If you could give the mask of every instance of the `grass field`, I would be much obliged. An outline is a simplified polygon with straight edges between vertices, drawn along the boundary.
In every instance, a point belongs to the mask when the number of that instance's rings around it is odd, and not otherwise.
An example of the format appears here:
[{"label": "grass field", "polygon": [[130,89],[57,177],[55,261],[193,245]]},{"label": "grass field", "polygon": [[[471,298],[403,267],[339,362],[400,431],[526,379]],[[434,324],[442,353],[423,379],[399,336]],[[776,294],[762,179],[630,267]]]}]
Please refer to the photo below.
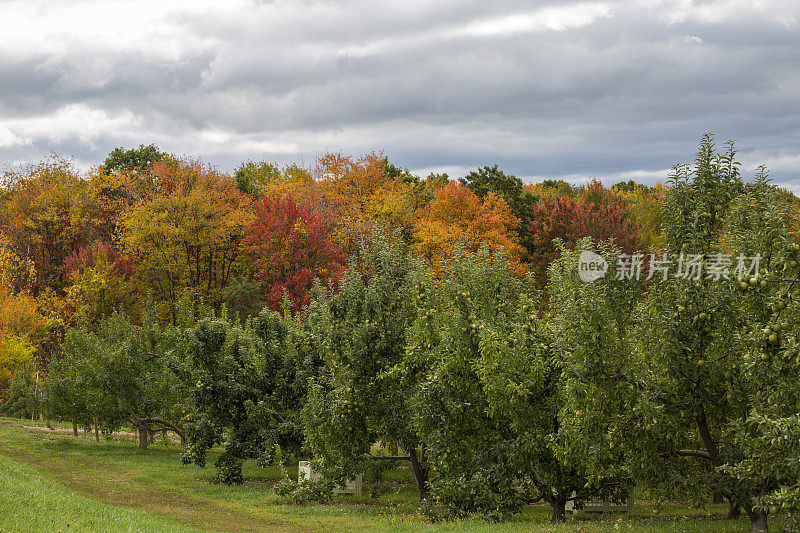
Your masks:
[{"label": "grass field", "polygon": [[[637,502],[635,517],[580,515],[568,518],[567,524],[548,524],[549,508],[534,505],[510,522],[492,525],[479,519],[431,525],[417,510],[415,489],[405,471],[399,470],[389,479],[389,492],[373,500],[368,497],[337,496],[330,505],[292,506],[273,492],[271,484],[282,477],[280,469],[246,465],[245,474],[248,482],[239,486],[223,486],[209,483],[214,470],[182,465],[179,460],[179,448],[173,444],[155,444],[146,452],[138,452],[131,436],[122,436],[111,441],[94,442],[91,435],[72,436],[71,431],[52,431],[18,420],[0,419],[0,531],[189,531],[206,530],[229,531],[418,531],[539,531],[572,532],[629,531],[720,532],[749,531],[748,520],[724,520],[727,505],[710,505],[700,510],[676,503],[664,505],[659,514],[654,514],[652,502]],[[777,531],[780,520],[770,524]]]}]

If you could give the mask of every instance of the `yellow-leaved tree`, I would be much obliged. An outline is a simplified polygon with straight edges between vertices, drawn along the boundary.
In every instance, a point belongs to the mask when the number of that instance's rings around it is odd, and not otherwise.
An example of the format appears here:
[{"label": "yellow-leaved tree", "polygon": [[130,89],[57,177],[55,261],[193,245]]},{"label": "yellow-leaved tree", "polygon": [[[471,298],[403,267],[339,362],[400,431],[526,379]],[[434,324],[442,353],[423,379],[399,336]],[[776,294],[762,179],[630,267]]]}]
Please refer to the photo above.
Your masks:
[{"label": "yellow-leaved tree", "polygon": [[39,336],[43,333],[44,321],[37,311],[37,300],[28,293],[27,286],[36,275],[31,261],[22,259],[13,252],[6,237],[0,233],[0,399],[4,398],[10,381],[15,371],[25,365],[33,362]]},{"label": "yellow-leaved tree", "polygon": [[144,199],[130,209],[123,221],[122,250],[136,267],[136,277],[151,293],[161,313],[173,314],[178,300],[186,294],[194,301],[201,300],[215,307],[222,302],[222,290],[236,273],[239,266],[240,243],[252,218],[251,199],[240,191],[231,177],[199,162],[168,157],[162,161],[155,163],[149,173],[157,188],[152,197]]}]

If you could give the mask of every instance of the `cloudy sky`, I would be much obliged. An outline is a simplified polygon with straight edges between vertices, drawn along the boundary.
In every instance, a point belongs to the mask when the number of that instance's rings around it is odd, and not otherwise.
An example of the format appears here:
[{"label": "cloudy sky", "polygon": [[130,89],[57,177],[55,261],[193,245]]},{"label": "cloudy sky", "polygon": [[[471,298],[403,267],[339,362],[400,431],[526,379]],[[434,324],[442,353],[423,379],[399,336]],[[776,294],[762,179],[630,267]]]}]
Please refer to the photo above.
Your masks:
[{"label": "cloudy sky", "polygon": [[444,170],[456,177],[479,165],[498,163],[504,169],[527,179],[565,178],[578,183],[594,176],[609,182],[631,178],[650,183],[663,178],[672,164],[691,160],[702,132],[714,131],[719,141],[736,138],[745,169],[766,163],[775,181],[800,191],[800,2],[789,0],[545,2],[513,0],[294,1],[3,1],[0,5],[0,164],[6,166],[38,161],[52,152],[73,156],[81,168],[98,164],[113,147],[155,143],[166,151],[200,157],[226,171],[249,159],[310,164],[324,150],[357,154],[380,149],[395,163],[421,173]]}]

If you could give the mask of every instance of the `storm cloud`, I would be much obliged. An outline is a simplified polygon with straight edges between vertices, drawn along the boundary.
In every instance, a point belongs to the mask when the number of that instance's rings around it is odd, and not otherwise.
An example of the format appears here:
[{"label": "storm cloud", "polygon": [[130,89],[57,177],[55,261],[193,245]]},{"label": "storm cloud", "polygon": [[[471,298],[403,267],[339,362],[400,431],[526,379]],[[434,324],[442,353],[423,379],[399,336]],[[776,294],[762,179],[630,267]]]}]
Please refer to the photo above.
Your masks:
[{"label": "storm cloud", "polygon": [[386,2],[356,1],[194,2],[16,1],[0,3],[0,162],[10,166],[39,160],[53,152],[73,156],[82,168],[99,163],[113,147],[153,143],[170,152],[200,157],[228,171],[247,159],[310,164],[319,153],[333,149],[355,154],[379,149],[397,164],[418,172],[445,171],[456,177],[479,165],[494,164],[525,179],[564,178],[577,183],[596,176],[607,182],[630,178],[649,183],[664,179],[670,165],[691,160],[701,134],[714,131],[718,140],[736,139],[746,170],[765,163],[777,183],[800,190],[800,5],[794,1],[660,1],[552,2],[463,0]]}]

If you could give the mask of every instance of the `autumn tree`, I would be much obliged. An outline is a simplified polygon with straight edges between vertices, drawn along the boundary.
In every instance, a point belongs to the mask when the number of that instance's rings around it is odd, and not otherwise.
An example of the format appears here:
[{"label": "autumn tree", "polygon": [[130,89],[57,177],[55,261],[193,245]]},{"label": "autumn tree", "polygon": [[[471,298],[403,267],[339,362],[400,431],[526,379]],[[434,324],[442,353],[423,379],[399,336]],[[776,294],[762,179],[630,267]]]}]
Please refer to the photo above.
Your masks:
[{"label": "autumn tree", "polygon": [[272,195],[264,197],[254,205],[255,217],[247,229],[244,242],[256,256],[256,277],[264,284],[270,309],[281,311],[284,299],[288,297],[294,311],[308,304],[311,285],[316,277],[324,283],[335,282],[343,270],[344,257],[337,246],[331,240],[332,219],[330,215],[310,198],[299,198],[290,193],[285,195]]},{"label": "autumn tree", "polygon": [[8,240],[11,251],[19,257],[33,262],[36,276],[30,289],[34,297],[47,287],[62,296],[67,282],[64,262],[73,250],[88,243],[90,236],[73,219],[75,201],[82,193],[86,186],[71,162],[63,158],[53,157],[43,162],[30,166],[20,172],[7,175],[9,198],[7,202],[6,225],[3,231]]},{"label": "autumn tree", "polygon": [[[506,201],[512,213],[520,222],[520,228],[527,228],[531,222],[534,215],[533,207],[538,198],[525,188],[521,180],[514,175],[506,174],[495,165],[491,167],[485,166],[467,174],[461,181],[469,187],[482,200],[488,192],[492,192]],[[531,251],[532,244],[527,233],[522,231],[521,240],[522,246]]]},{"label": "autumn tree", "polygon": [[234,172],[233,176],[240,191],[256,200],[265,196],[286,194],[291,192],[300,194],[314,185],[312,173],[296,164],[290,164],[281,169],[277,165],[263,161],[259,162],[249,161],[240,165]]},{"label": "autumn tree", "polygon": [[35,278],[35,272],[32,261],[22,259],[13,252],[10,241],[0,233],[0,398],[4,397],[12,378],[17,371],[33,363],[37,344],[47,329],[47,321],[40,315],[37,300],[29,293],[30,285]]},{"label": "autumn tree", "polygon": [[386,182],[374,192],[366,206],[368,219],[382,226],[389,232],[399,231],[407,244],[413,243],[415,238],[414,233],[418,212],[426,207],[434,199],[435,192],[451,183],[447,175],[431,173],[424,179],[412,174],[408,169],[400,169],[387,161],[385,169]]},{"label": "autumn tree", "polygon": [[335,217],[333,232],[334,241],[349,255],[357,252],[361,239],[369,234],[373,223],[370,216],[370,204],[375,202],[375,197],[381,189],[398,180],[402,181],[402,177],[390,177],[386,171],[386,158],[377,153],[373,152],[356,159],[339,153],[328,153],[318,158],[314,173],[320,194]]},{"label": "autumn tree", "polygon": [[91,244],[74,251],[67,259],[65,263],[68,278],[72,283],[67,290],[66,301],[70,313],[76,320],[83,321],[92,327],[96,326],[101,318],[110,314],[116,310],[135,318],[142,306],[141,295],[135,275],[135,265],[110,244],[95,241]]},{"label": "autumn tree", "polygon": [[425,208],[435,197],[437,191],[450,185],[451,181],[447,173],[431,173],[425,178],[420,178],[413,183],[413,192],[415,200],[415,206],[417,210]]},{"label": "autumn tree", "polygon": [[543,198],[541,204],[535,205],[533,220],[527,229],[531,239],[533,250],[529,255],[532,268],[541,284],[546,281],[546,271],[550,263],[559,257],[559,250],[554,240],[559,238],[566,247],[572,248],[580,238],[591,237],[597,241],[613,240],[625,253],[633,253],[637,248],[637,229],[628,212],[618,204],[598,202],[596,197],[589,199],[577,199],[565,196],[557,195]]},{"label": "autumn tree", "polygon": [[541,204],[545,198],[551,198],[559,196],[564,197],[575,197],[577,194],[576,188],[564,180],[543,180],[542,182],[530,183],[524,185],[525,190],[529,192],[533,197],[537,198],[537,204]]},{"label": "autumn tree", "polygon": [[621,200],[622,204],[631,216],[637,228],[637,239],[642,249],[648,251],[656,251],[662,249],[664,244],[661,226],[662,222],[662,210],[661,205],[666,194],[666,188],[660,183],[650,187],[630,181],[623,185],[618,183],[611,187],[612,194]]},{"label": "autumn tree", "polygon": [[219,305],[222,300],[221,291],[237,272],[240,243],[251,220],[250,200],[238,190],[234,181],[225,175],[196,161],[168,159],[155,164],[149,172],[149,178],[156,188],[153,196],[142,200],[125,215],[123,222],[122,248],[124,252],[136,265],[137,277],[151,293],[162,312],[174,313],[175,302],[185,294],[195,301],[202,299],[212,305]]},{"label": "autumn tree", "polygon": [[419,212],[415,229],[416,249],[423,254],[430,265],[437,267],[441,261],[451,257],[457,245],[475,253],[484,242],[493,250],[503,248],[507,256],[514,262],[518,264],[522,257],[523,250],[520,245],[518,236],[519,220],[514,216],[505,200],[490,191],[481,201],[466,185],[453,183],[436,191],[434,198],[425,209]]},{"label": "autumn tree", "polygon": [[45,329],[46,322],[39,314],[36,300],[29,295],[23,293],[13,294],[0,286],[0,398],[4,396],[10,382],[16,370],[34,362],[37,344]]},{"label": "autumn tree", "polygon": [[378,189],[372,197],[366,207],[368,218],[375,223],[379,224],[391,232],[399,231],[406,242],[410,242],[413,237],[413,232],[417,207],[417,199],[415,195],[415,185],[403,182],[392,182]]}]

